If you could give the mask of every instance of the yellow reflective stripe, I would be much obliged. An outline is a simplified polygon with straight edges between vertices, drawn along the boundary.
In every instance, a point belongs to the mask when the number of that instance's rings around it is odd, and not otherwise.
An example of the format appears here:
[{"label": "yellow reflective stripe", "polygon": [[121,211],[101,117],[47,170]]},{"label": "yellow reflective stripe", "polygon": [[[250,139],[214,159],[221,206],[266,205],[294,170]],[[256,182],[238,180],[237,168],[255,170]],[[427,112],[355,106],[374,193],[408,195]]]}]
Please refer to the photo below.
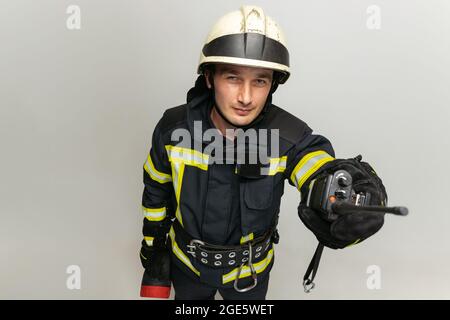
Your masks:
[{"label": "yellow reflective stripe", "polygon": [[147,260],[147,258],[141,253],[143,252],[140,252],[140,256],[145,260]]},{"label": "yellow reflective stripe", "polygon": [[149,154],[146,161],[144,165],[144,169],[149,175],[152,179],[162,184],[165,183],[172,181],[172,179],[171,175],[163,173],[157,170],[154,166],[153,162],[152,162],[150,154]]},{"label": "yellow reflective stripe", "polygon": [[180,197],[181,191],[184,172],[185,166],[185,164],[180,162],[171,162],[172,169],[173,175],[173,185],[174,187],[177,204],[177,208],[175,213],[176,217],[183,227],[183,223],[179,205],[180,205]]},{"label": "yellow reflective stripe", "polygon": [[250,241],[254,239],[254,235],[255,234],[251,233],[249,235],[241,237],[240,242],[240,244],[244,244],[246,242]]},{"label": "yellow reflective stripe", "polygon": [[291,175],[291,180],[299,190],[307,179],[323,165],[326,163],[335,159],[323,150],[318,150],[320,151],[315,151],[307,154],[303,157],[295,167]]},{"label": "yellow reflective stripe", "polygon": [[147,208],[143,206],[142,207],[144,217],[150,221],[159,221],[163,220],[166,216],[166,209],[165,207],[159,208]]},{"label": "yellow reflective stripe", "polygon": [[204,154],[196,150],[191,149],[187,148],[169,145],[165,145],[169,160],[171,163],[173,178],[172,176],[177,203],[177,208],[175,212],[176,217],[179,222],[183,227],[182,215],[180,209],[180,195],[182,187],[182,184],[185,167],[186,165],[198,167],[199,169],[206,170],[208,169],[209,155]]},{"label": "yellow reflective stripe", "polygon": [[153,246],[153,243],[154,237],[146,236],[144,236],[144,240],[145,240],[147,245],[149,246]]},{"label": "yellow reflective stripe", "polygon": [[361,239],[357,239],[357,240],[350,244],[345,247],[348,247],[352,246],[358,243]]},{"label": "yellow reflective stripe", "polygon": [[200,272],[193,266],[190,260],[182,251],[177,244],[175,240],[175,233],[173,229],[173,227],[172,226],[169,232],[169,235],[171,239],[172,249],[173,252],[180,261],[181,261],[188,267],[196,274],[200,277]]},{"label": "yellow reflective stripe", "polygon": [[209,156],[200,152],[196,150],[187,148],[179,147],[167,145],[165,147],[168,153],[169,161],[174,162],[181,162],[187,165],[198,167],[200,169],[204,170],[208,170]]},{"label": "yellow reflective stripe", "polygon": [[[263,272],[270,263],[272,260],[274,253],[273,248],[269,250],[269,251],[265,258],[257,263],[253,264],[253,265],[257,274]],[[227,283],[236,279],[239,267],[234,269],[233,270],[222,277],[223,283],[223,284]],[[249,267],[247,265],[242,268],[239,278],[240,279],[251,275],[251,271]]]},{"label": "yellow reflective stripe", "polygon": [[[200,159],[200,161],[203,161],[208,164],[209,156],[210,155],[204,154],[194,149],[192,149],[181,147],[169,145],[166,145],[165,147],[167,151],[171,154],[176,156],[177,155],[184,158],[185,157],[195,157],[197,160]],[[189,159],[191,158],[186,158]]]},{"label": "yellow reflective stripe", "polygon": [[284,172],[286,169],[287,156],[284,156],[280,158],[271,158],[270,161],[270,166],[268,175],[274,175],[279,172]]}]

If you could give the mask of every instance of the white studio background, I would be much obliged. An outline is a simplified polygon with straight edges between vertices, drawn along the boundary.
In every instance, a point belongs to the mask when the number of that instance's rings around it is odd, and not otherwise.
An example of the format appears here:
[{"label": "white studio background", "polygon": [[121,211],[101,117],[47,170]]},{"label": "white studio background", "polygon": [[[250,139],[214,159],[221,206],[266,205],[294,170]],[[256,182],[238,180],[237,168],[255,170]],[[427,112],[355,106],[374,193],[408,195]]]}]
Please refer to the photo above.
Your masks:
[{"label": "white studio background", "polygon": [[[187,90],[193,85],[200,51],[209,29],[220,16],[245,4],[258,4],[283,27],[287,37],[293,76],[274,94],[274,102],[304,120],[316,131],[332,140],[338,158],[360,155],[375,168],[385,183],[391,205],[405,205],[411,210],[408,218],[387,216],[384,228],[370,239],[359,245],[340,251],[325,250],[313,294],[304,294],[301,279],[316,246],[316,239],[302,224],[297,215],[298,192],[287,183],[281,209],[280,225],[281,243],[274,248],[276,256],[267,298],[273,299],[450,299],[450,213],[446,201],[450,192],[447,160],[449,156],[450,2],[434,0],[252,1],[124,1],[100,0],[42,1],[0,0],[0,299],[138,299],[142,270],[139,259],[142,219],[140,208],[142,189],[142,166],[149,150],[152,131],[165,109],[184,103]],[[77,265],[81,273],[81,289],[69,289],[67,267]],[[371,285],[372,268],[380,272],[378,286]],[[74,9],[79,11],[79,25],[69,23]]]}]

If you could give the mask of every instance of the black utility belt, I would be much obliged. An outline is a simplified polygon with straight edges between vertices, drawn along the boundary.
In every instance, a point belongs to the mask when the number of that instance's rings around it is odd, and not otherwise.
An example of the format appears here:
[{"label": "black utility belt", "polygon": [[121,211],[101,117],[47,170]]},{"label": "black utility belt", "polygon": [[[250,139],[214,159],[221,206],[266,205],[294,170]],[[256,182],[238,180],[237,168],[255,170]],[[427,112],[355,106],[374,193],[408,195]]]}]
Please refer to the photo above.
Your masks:
[{"label": "black utility belt", "polygon": [[181,226],[176,219],[173,224],[178,244],[182,251],[194,257],[203,264],[213,268],[220,268],[238,266],[245,264],[251,264],[256,262],[262,258],[271,246],[272,241],[273,229],[272,229],[262,236],[241,245],[233,246],[221,246],[209,244],[197,239],[192,238]]}]

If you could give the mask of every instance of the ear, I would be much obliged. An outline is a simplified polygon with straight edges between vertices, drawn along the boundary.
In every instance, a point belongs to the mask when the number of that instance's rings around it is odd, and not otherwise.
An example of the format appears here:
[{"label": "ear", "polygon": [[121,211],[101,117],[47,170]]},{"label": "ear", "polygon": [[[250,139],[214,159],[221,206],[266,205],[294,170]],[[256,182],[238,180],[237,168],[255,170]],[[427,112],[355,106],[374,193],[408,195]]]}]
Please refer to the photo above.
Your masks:
[{"label": "ear", "polygon": [[205,74],[204,72],[205,77],[206,85],[208,89],[211,89],[212,85],[211,87],[210,77],[211,73],[210,70],[205,70]]}]

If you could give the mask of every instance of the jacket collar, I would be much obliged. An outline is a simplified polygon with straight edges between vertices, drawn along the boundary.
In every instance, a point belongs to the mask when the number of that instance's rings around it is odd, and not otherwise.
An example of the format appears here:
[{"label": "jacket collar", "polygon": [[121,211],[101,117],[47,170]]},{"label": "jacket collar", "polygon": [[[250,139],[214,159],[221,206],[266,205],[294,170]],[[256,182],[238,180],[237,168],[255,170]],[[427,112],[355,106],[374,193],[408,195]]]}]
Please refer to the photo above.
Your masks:
[{"label": "jacket collar", "polygon": [[[187,109],[186,113],[188,126],[190,133],[193,138],[198,141],[202,141],[203,145],[207,145],[211,142],[205,141],[204,142],[202,138],[205,131],[212,128],[215,128],[210,117],[211,109],[213,105],[213,100],[209,92],[204,92],[191,100],[187,105]],[[201,136],[198,129],[194,131],[194,126],[195,122],[197,125],[201,122]]]}]

